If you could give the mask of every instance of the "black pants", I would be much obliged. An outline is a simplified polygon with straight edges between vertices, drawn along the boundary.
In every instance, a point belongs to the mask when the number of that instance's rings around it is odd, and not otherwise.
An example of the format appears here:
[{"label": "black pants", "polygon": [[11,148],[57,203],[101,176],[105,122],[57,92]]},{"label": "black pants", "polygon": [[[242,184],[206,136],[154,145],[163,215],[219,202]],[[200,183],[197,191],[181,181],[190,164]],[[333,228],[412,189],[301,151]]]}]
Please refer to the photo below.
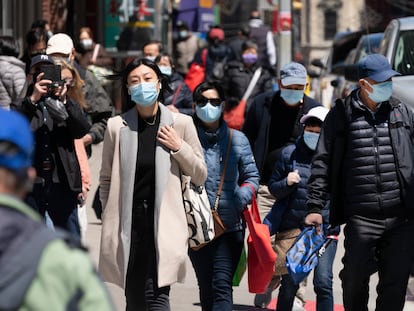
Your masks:
[{"label": "black pants", "polygon": [[126,299],[126,311],[170,311],[169,297],[170,286],[158,288],[156,255],[154,238],[153,217],[153,202],[143,201],[138,203],[133,210],[132,216],[131,245],[126,281],[125,293]]},{"label": "black pants", "polygon": [[344,243],[345,249],[345,254],[342,260],[344,266],[340,274],[343,290],[343,302],[346,311],[368,311],[369,287],[369,279],[372,274],[378,271],[379,279],[377,290],[376,311],[402,310],[404,306],[406,290],[411,267],[414,259],[414,220],[408,220],[400,218],[375,219],[359,216],[354,216],[349,219],[344,230],[345,239]]}]

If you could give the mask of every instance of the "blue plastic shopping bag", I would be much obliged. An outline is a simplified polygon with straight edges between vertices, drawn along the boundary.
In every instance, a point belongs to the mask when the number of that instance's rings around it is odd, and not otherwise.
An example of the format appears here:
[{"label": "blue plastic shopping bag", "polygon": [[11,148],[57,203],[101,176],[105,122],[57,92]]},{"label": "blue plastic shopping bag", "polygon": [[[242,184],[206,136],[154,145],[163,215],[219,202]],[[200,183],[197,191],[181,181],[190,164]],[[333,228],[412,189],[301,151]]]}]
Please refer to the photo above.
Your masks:
[{"label": "blue plastic shopping bag", "polygon": [[289,273],[295,283],[298,284],[318,265],[318,259],[322,254],[321,249],[327,241],[327,239],[323,232],[317,235],[316,228],[312,226],[313,227],[305,227],[299,235],[293,245],[286,254],[286,265]]}]

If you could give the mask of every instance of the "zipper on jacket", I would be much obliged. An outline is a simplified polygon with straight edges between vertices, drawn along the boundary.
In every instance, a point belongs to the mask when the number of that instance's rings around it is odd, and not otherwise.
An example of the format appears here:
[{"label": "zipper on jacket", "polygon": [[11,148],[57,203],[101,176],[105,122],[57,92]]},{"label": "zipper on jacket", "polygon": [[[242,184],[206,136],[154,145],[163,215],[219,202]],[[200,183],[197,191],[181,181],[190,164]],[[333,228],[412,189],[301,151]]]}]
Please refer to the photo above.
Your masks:
[{"label": "zipper on jacket", "polygon": [[377,125],[373,125],[374,133],[374,149],[375,169],[375,179],[377,195],[377,198],[380,210],[382,210],[382,197],[383,196],[379,195],[381,191],[380,168],[379,165],[379,153],[378,146],[379,148],[378,134],[378,130]]}]

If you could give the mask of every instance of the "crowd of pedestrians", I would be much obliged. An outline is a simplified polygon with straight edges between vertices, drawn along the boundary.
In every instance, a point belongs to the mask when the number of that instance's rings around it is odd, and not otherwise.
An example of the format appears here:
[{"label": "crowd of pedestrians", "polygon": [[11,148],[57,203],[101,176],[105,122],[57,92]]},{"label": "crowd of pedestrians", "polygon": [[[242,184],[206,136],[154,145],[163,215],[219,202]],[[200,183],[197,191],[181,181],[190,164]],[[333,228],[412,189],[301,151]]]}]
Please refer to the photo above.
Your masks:
[{"label": "crowd of pedestrians", "polygon": [[[20,61],[17,39],[0,36],[0,215],[1,248],[12,245],[12,252],[0,251],[1,268],[16,255],[31,233],[42,232],[40,252],[50,250],[42,262],[53,256],[55,265],[62,273],[54,275],[55,290],[70,284],[60,303],[72,302],[82,310],[109,310],[113,308],[98,276],[81,248],[86,232],[84,207],[92,179],[88,161],[92,145],[104,142],[97,197],[102,207],[102,229],[98,271],[105,282],[114,283],[125,290],[126,310],[170,310],[170,289],[175,283],[184,281],[186,257],[190,257],[197,279],[202,311],[232,311],[233,276],[244,248],[246,225],[241,212],[248,207],[256,193],[261,219],[268,226],[273,246],[275,233],[313,225],[330,240],[315,270],[313,282],[318,311],[332,311],[334,307],[332,269],[342,224],[345,237],[343,267],[340,273],[345,311],[367,311],[369,278],[374,272],[379,272],[376,310],[403,310],[408,279],[414,262],[414,206],[414,113],[407,105],[392,96],[392,77],[396,76],[386,58],[377,54],[369,55],[358,63],[359,87],[329,110],[307,95],[308,79],[306,67],[296,62],[277,65],[276,47],[271,33],[256,11],[251,13],[249,24],[240,28],[238,36],[229,42],[220,26],[212,25],[203,44],[184,21],[176,22],[173,54],[167,54],[160,41],[153,39],[142,44],[142,57],[130,59],[124,67],[113,71],[113,62],[102,45],[96,42],[90,27],[82,27],[75,41],[65,33],[53,34],[45,21],[36,21],[26,35],[24,55]],[[211,207],[217,202],[217,211],[225,225],[225,233],[198,250],[189,249],[187,220],[183,203],[181,178],[188,175],[194,185],[205,187]],[[298,300],[297,310],[305,310],[300,288],[288,274],[274,275],[265,292],[257,294],[251,304],[266,309],[275,289],[279,288],[276,311],[290,311]],[[111,72],[111,79],[121,80],[121,112],[116,115],[109,90],[97,67]],[[17,303],[30,309],[37,304],[38,279],[28,278]],[[241,130],[233,129],[225,121],[225,114],[236,109],[243,100],[247,100]],[[187,84],[186,77],[195,63],[204,70],[195,88]],[[2,299],[11,293],[1,287],[0,292],[0,309],[11,308]],[[71,273],[71,259],[83,267],[76,273]],[[23,238],[5,239],[17,229]],[[37,265],[27,267],[34,276]],[[10,135],[17,130],[22,137]]]}]

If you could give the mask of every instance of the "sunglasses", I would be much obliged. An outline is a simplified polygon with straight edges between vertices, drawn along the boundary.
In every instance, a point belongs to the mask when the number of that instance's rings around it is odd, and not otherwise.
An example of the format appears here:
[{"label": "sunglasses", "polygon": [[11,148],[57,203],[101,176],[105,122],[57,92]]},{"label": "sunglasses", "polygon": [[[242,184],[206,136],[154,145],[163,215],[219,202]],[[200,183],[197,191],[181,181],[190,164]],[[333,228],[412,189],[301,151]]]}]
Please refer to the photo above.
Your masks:
[{"label": "sunglasses", "polygon": [[220,106],[222,102],[222,100],[218,98],[207,98],[203,97],[198,100],[197,99],[196,105],[202,107],[203,107],[208,103],[209,103],[214,106]]}]

